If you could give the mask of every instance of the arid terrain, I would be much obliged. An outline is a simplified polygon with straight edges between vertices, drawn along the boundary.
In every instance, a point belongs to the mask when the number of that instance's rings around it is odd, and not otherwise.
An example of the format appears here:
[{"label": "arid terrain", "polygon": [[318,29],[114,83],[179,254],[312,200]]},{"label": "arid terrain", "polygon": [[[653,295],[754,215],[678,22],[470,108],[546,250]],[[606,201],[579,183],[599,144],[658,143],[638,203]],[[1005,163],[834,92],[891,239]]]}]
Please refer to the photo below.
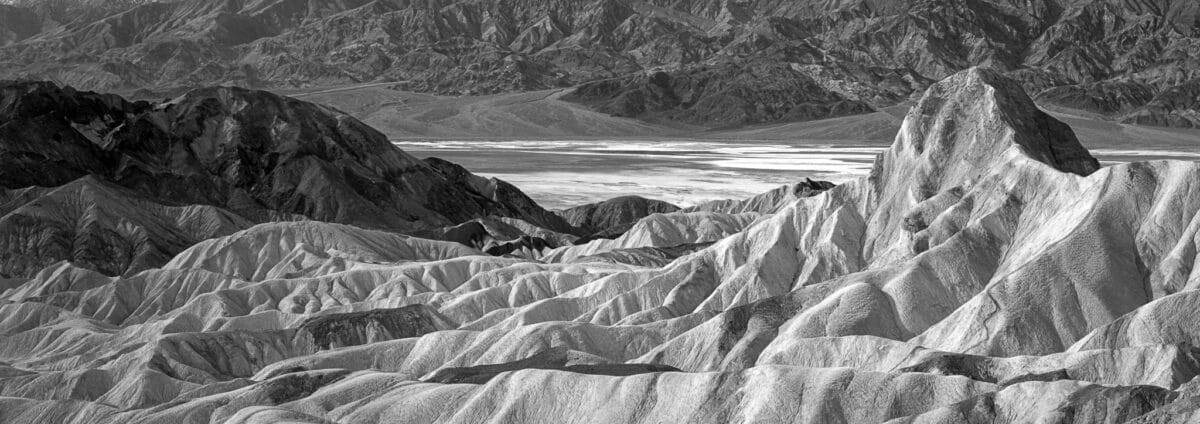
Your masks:
[{"label": "arid terrain", "polygon": [[1018,84],[991,70],[970,69],[931,86],[906,115],[892,144],[875,158],[867,174],[836,185],[805,180],[742,200],[707,202],[684,208],[631,196],[551,214],[505,182],[476,176],[446,161],[416,159],[358,120],[331,109],[263,92],[226,88],[198,90],[167,103],[138,103],[36,83],[9,84],[0,90],[6,185],[17,186],[4,194],[4,303],[0,305],[0,421],[9,422],[683,422],[1190,422],[1198,409],[1194,277],[1199,166],[1188,161],[1141,161],[1101,167],[1066,124],[1040,111]]},{"label": "arid terrain", "polygon": [[[869,113],[916,100],[929,84],[972,66],[988,66],[1019,82],[1038,102],[1088,111],[1120,122],[1187,128],[1197,127],[1200,86],[1200,6],[1193,0],[980,0],[957,2],[934,0],[430,0],[350,0],[327,2],[304,0],[6,0],[0,3],[0,78],[50,80],[78,88],[160,99],[205,86],[224,85],[273,89],[301,89],[368,84],[441,95],[485,95],[531,93],[527,98],[553,97],[604,114],[686,126],[713,128],[814,120]],[[550,134],[567,129],[611,131],[636,129],[597,122],[577,109],[555,103],[544,115],[517,106],[502,112],[518,118],[502,128]],[[445,117],[445,109],[431,109],[391,123],[397,131],[438,131],[423,124],[423,119]],[[493,124],[469,114],[461,124],[483,129]]]},{"label": "arid terrain", "polygon": [[242,423],[1200,423],[1200,134],[1200,3],[1193,0],[0,0],[0,423],[161,424]]},{"label": "arid terrain", "polygon": [[[579,105],[555,99],[560,91],[481,96],[439,96],[400,91],[376,84],[313,89],[283,90],[279,93],[334,107],[350,114],[386,134],[404,150],[419,157],[438,157],[459,163],[480,174],[514,183],[542,205],[558,209],[625,195],[636,195],[688,205],[709,200],[746,197],[806,178],[843,182],[867,174],[874,156],[891,144],[910,105],[900,105],[872,113],[811,121],[747,126],[731,129],[709,129],[693,126],[670,126],[603,114]],[[1041,105],[1057,118],[1070,125],[1082,144],[1106,164],[1159,159],[1193,160],[1200,155],[1200,129],[1171,128],[1123,123],[1080,110]]]}]

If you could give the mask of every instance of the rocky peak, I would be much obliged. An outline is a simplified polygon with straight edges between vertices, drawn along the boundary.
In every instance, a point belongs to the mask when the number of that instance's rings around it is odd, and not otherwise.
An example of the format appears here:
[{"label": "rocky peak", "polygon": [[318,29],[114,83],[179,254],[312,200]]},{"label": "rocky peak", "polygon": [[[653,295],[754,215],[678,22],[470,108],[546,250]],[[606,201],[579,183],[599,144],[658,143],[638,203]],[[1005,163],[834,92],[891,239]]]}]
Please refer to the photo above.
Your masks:
[{"label": "rocky peak", "polygon": [[1086,176],[1099,169],[1099,164],[1080,143],[1068,125],[1042,112],[1015,82],[990,69],[972,68],[951,76],[931,86],[907,115],[891,148],[877,160],[870,179],[876,198],[873,205],[866,256],[878,262],[910,255],[903,241],[925,224],[927,220],[916,223],[910,217],[924,209],[934,210],[923,215],[935,215],[982,181],[1000,175],[1018,179],[1033,175],[1068,173]]},{"label": "rocky peak", "polygon": [[1011,148],[1058,171],[1087,175],[1098,169],[1099,164],[1080,143],[1068,125],[1042,112],[1016,83],[993,70],[982,68],[972,68],[954,75],[930,87],[905,118],[900,131],[882,166],[897,174],[907,174],[907,178],[896,175],[893,182],[915,182],[924,190],[938,191],[975,180],[993,167],[1007,161],[1004,156]]}]

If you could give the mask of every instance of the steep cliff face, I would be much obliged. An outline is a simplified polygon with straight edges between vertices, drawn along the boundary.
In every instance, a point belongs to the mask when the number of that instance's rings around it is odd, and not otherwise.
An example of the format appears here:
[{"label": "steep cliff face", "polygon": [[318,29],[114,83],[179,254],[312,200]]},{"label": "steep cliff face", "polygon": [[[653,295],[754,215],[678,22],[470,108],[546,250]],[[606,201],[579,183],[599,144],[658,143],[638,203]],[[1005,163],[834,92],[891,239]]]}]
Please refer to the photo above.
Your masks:
[{"label": "steep cliff face", "polygon": [[[506,0],[493,3],[463,0],[314,2],[290,0],[243,2],[203,0],[183,2],[16,1],[0,10],[0,21],[11,22],[0,35],[0,76],[51,79],[87,89],[177,93],[190,87],[223,83],[260,87],[316,86],[377,81],[396,83],[399,88],[440,93],[477,94],[568,87],[591,82],[579,100],[622,115],[668,118],[696,123],[715,118],[718,125],[818,118],[865,111],[907,100],[932,82],[971,66],[988,66],[1008,73],[1038,99],[1118,116],[1200,76],[1200,11],[1191,0],[1120,1],[1116,0],[987,0],[949,3],[935,0],[759,1]],[[1189,125],[1150,108],[1138,122]],[[741,106],[725,111],[705,105],[731,102]],[[741,74],[753,74],[753,81],[726,80]],[[658,75],[669,75],[671,84],[657,84]]]}]

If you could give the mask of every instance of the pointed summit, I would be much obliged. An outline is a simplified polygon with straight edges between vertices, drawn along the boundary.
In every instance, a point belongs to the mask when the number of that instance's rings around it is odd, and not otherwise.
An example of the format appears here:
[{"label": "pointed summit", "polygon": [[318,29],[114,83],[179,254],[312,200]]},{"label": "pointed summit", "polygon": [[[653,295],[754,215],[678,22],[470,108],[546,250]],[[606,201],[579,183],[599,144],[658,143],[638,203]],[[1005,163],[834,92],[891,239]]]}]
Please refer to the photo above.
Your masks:
[{"label": "pointed summit", "polygon": [[1080,143],[1068,125],[1042,112],[1017,83],[990,69],[972,68],[951,76],[931,86],[907,115],[899,133],[883,164],[895,174],[907,174],[908,178],[888,181],[913,180],[925,191],[936,188],[945,189],[975,180],[994,167],[1007,161],[1005,152],[1017,152],[1060,171],[1086,176],[1099,168],[1099,164]]},{"label": "pointed summit", "polygon": [[1011,149],[1060,171],[1086,176],[1099,168],[1099,164],[1080,143],[1068,125],[1042,112],[1017,84],[991,69],[972,68],[953,75],[930,87],[919,102],[910,110],[888,155],[892,165],[899,165],[898,171],[912,170],[925,187],[932,183],[944,188],[974,179],[1005,160],[1002,155]]},{"label": "pointed summit", "polygon": [[1016,83],[990,69],[972,68],[951,76],[929,87],[919,102],[910,109],[892,146],[876,162],[871,177],[875,198],[870,233],[874,235],[866,248],[866,256],[872,260],[889,260],[907,254],[895,248],[904,244],[908,230],[901,225],[903,219],[919,209],[929,209],[928,213],[943,210],[945,202],[930,199],[957,198],[988,177],[1068,173],[1085,176],[1099,169],[1099,164],[1080,143],[1068,125],[1042,112]]}]

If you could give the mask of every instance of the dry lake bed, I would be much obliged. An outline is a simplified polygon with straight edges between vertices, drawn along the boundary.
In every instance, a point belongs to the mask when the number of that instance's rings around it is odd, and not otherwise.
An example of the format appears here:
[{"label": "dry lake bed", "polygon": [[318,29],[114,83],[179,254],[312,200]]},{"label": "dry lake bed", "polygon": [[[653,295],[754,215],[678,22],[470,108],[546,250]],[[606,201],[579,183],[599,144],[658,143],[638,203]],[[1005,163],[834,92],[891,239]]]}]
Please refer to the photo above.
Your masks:
[{"label": "dry lake bed", "polygon": [[[479,175],[500,178],[516,185],[548,209],[559,209],[629,194],[664,200],[684,207],[708,200],[747,197],[806,178],[829,180],[838,183],[867,174],[876,155],[884,150],[884,146],[807,143],[665,140],[593,140],[484,141],[422,141],[396,142],[397,146],[418,157],[439,157],[462,165]],[[1170,159],[1199,160],[1200,153],[1167,150],[1097,149],[1092,153],[1106,165],[1137,160]]]}]

